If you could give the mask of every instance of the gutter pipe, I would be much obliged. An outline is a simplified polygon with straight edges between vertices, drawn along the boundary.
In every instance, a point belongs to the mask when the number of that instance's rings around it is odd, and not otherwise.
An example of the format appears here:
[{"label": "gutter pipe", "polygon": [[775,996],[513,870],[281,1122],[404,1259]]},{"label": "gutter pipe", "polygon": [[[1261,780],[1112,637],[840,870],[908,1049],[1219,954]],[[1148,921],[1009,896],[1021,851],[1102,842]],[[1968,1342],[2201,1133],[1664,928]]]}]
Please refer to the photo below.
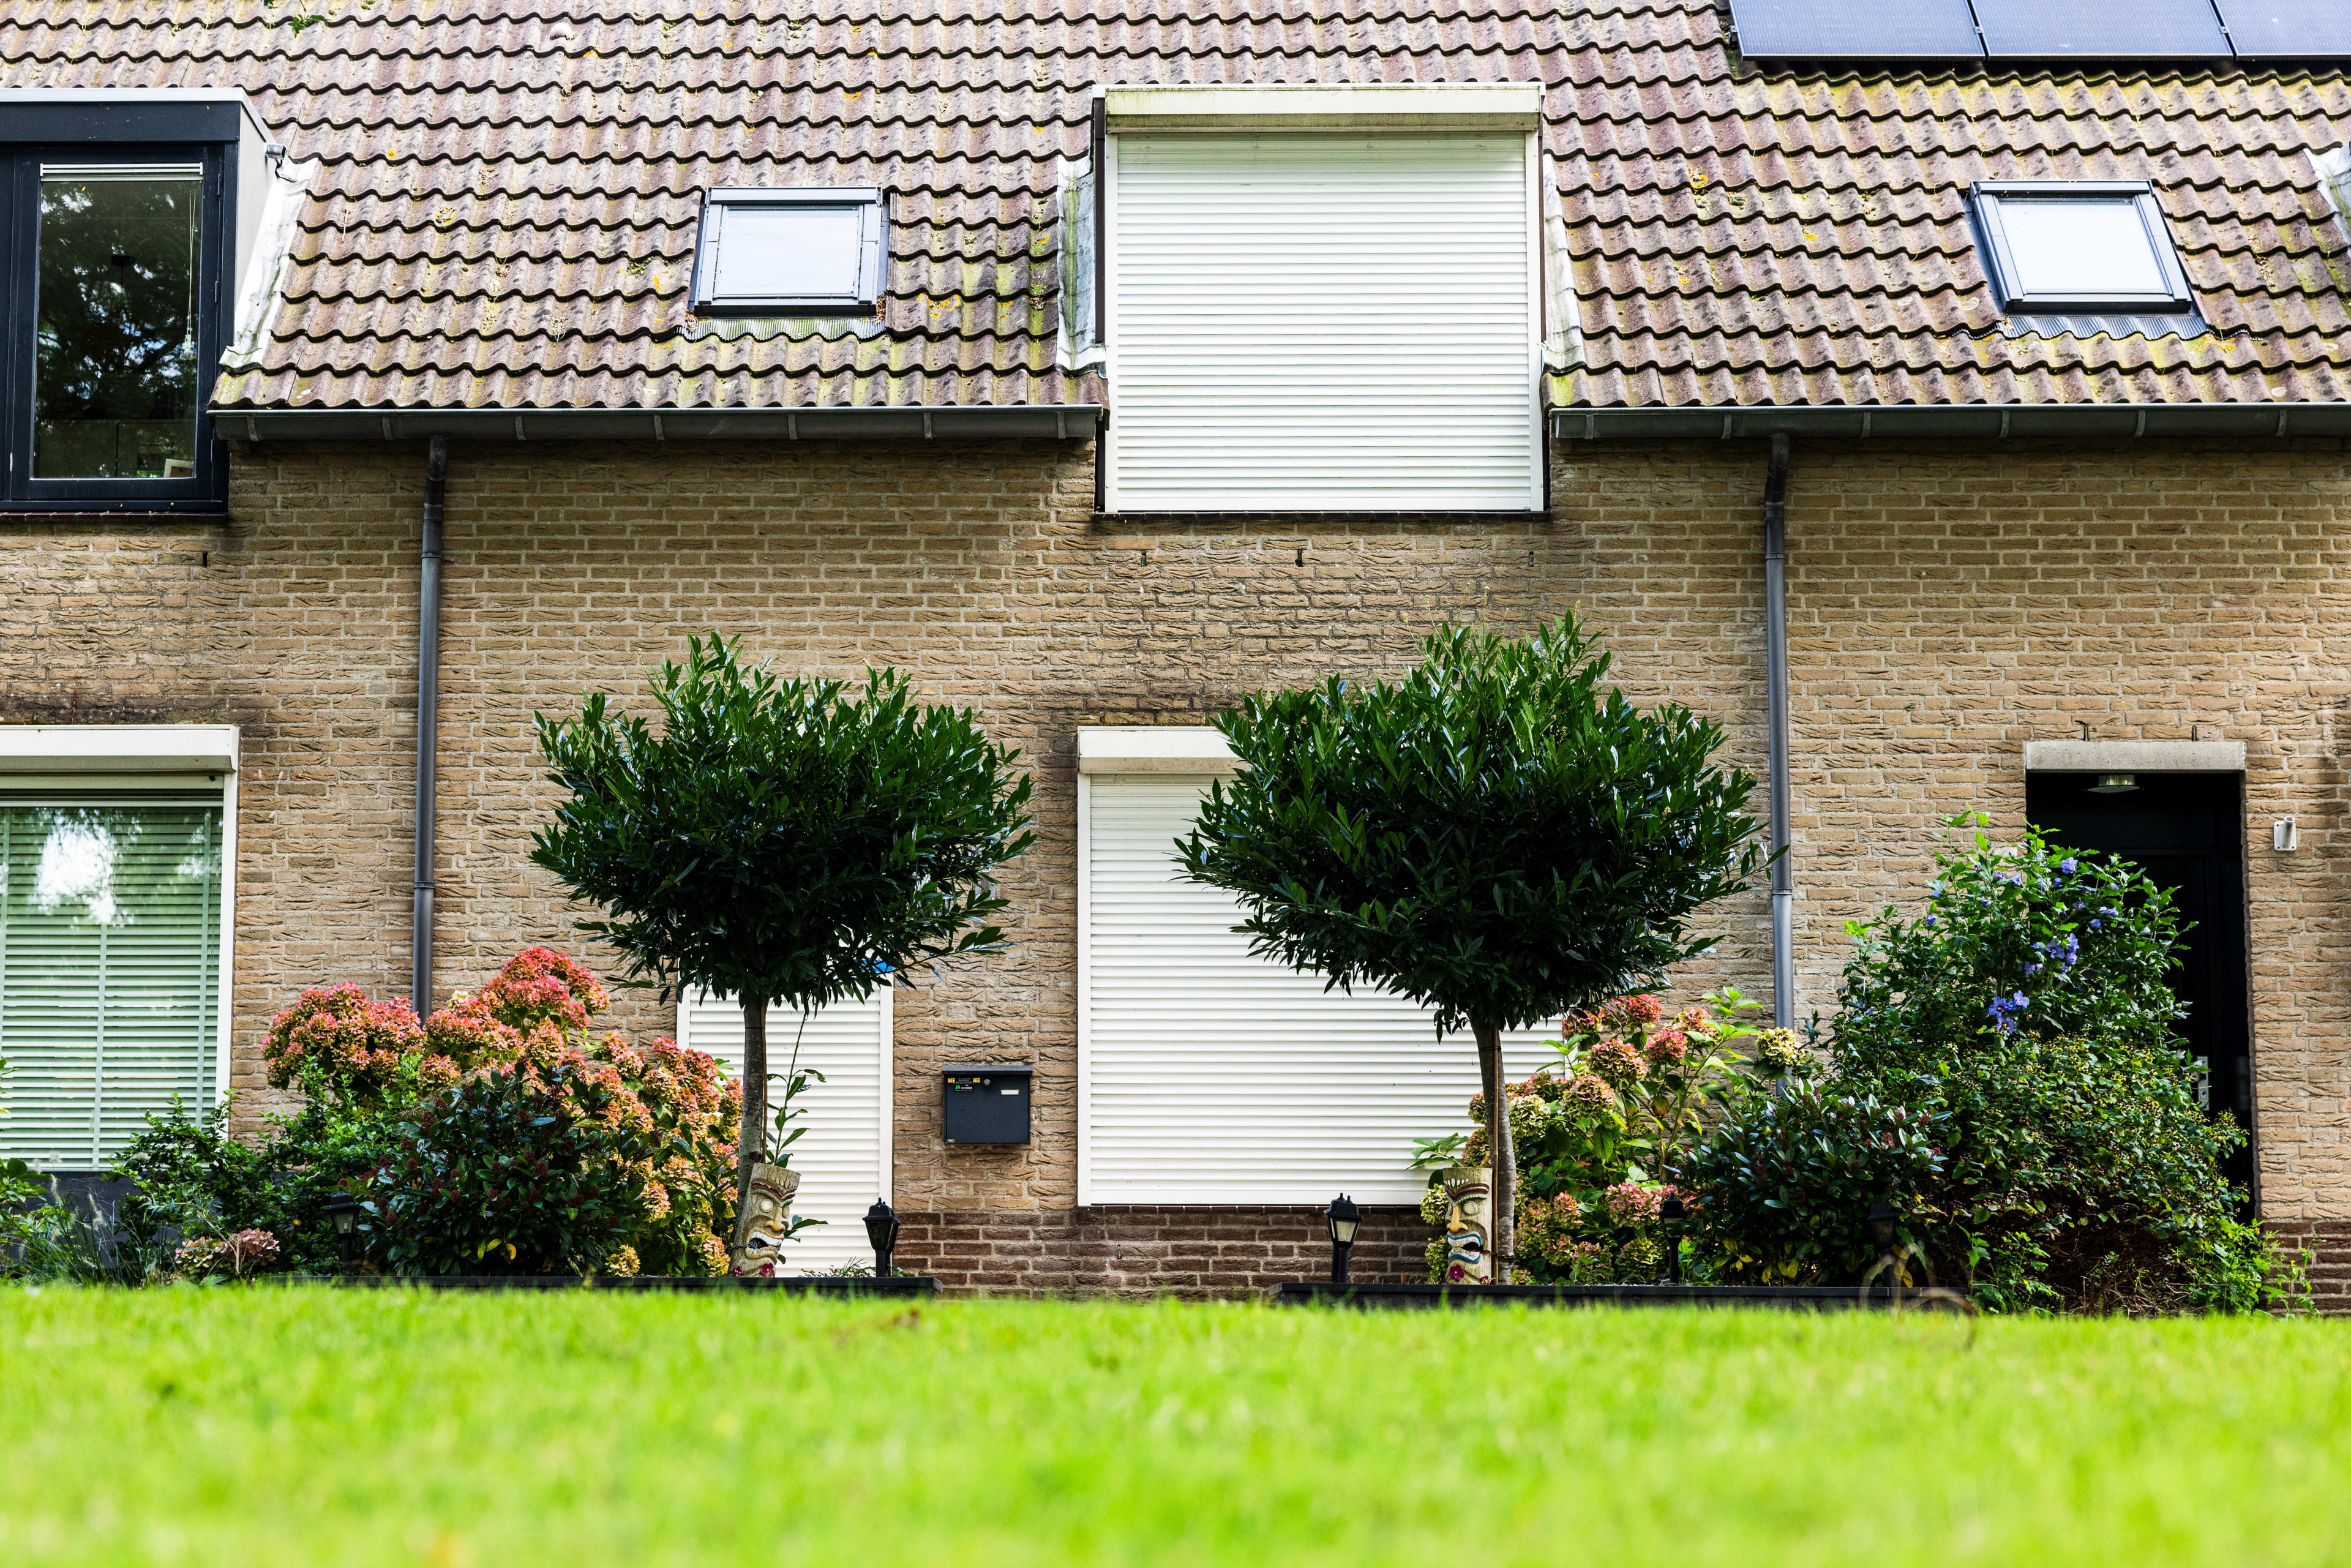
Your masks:
[{"label": "gutter pipe", "polygon": [[1785,500],[1792,444],[1787,433],[1772,434],[1762,504],[1768,711],[1771,925],[1774,1024],[1781,1028],[1793,1028],[1795,1006],[1792,942],[1792,870],[1791,861],[1791,816],[1785,566]]},{"label": "gutter pipe", "polygon": [[765,441],[965,438],[1081,439],[1091,435],[1105,411],[1096,403],[824,408],[695,409],[619,408],[502,409],[346,408],[211,410],[214,429],[223,438],[253,441],[332,439],[407,441],[437,434],[480,441],[585,441],[745,439]]},{"label": "gutter pipe", "polygon": [[429,1016],[432,1007],[435,841],[434,838],[438,700],[438,643],[441,622],[447,443],[445,435],[434,434],[429,441],[420,558],[421,570],[413,903],[412,1001],[418,1018]]},{"label": "gutter pipe", "polygon": [[1829,439],[1934,438],[2000,440],[2053,436],[2071,439],[2199,436],[2277,438],[2351,434],[2351,401],[2335,402],[2031,404],[1762,405],[1742,408],[1691,406],[1553,407],[1550,414],[1554,436],[1561,441],[1628,439],[1750,439],[1778,434]]}]

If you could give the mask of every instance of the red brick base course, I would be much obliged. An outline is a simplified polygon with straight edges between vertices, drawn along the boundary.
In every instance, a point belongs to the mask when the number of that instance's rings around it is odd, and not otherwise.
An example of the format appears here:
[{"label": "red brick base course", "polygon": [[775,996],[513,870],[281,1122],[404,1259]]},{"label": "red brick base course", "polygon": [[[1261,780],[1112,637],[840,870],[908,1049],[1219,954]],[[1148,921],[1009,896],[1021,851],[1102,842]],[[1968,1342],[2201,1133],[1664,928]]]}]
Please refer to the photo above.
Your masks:
[{"label": "red brick base course", "polygon": [[[1242,1298],[1285,1280],[1328,1278],[1331,1251],[1324,1218],[1315,1207],[1246,1208],[1103,1207],[1041,1211],[905,1213],[895,1260],[899,1269],[937,1276],[946,1290],[958,1292],[1139,1296],[1166,1294],[1193,1299]],[[1365,1208],[1351,1260],[1351,1277],[1370,1281],[1425,1278],[1425,1247],[1437,1233],[1408,1208]]]},{"label": "red brick base course", "polygon": [[2351,1220],[2274,1220],[2267,1222],[2267,1228],[2287,1247],[2306,1251],[2310,1284],[2318,1312],[2332,1315],[2351,1315]]},{"label": "red brick base course", "polygon": [[[1331,1253],[1323,1218],[1317,1207],[1106,1207],[1041,1211],[906,1212],[896,1260],[901,1270],[936,1276],[949,1292],[1144,1296],[1165,1294],[1192,1299],[1238,1298],[1286,1280],[1327,1278]],[[1352,1277],[1361,1281],[1422,1280],[1426,1245],[1437,1233],[1408,1208],[1365,1208],[1351,1261]],[[2317,1309],[2324,1313],[2351,1316],[2351,1220],[2279,1221],[2268,1227],[2284,1244],[2308,1251],[2310,1281]]]}]

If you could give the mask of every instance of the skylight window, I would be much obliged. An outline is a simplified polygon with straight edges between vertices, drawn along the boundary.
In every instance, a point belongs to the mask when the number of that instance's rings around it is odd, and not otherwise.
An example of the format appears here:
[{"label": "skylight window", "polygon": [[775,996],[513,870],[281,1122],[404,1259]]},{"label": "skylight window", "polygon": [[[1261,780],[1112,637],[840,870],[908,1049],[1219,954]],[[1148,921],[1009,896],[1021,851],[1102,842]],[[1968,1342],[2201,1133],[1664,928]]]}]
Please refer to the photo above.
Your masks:
[{"label": "skylight window", "polygon": [[729,188],[709,191],[703,209],[695,274],[694,309],[700,314],[763,316],[870,313],[878,308],[884,282],[886,232],[883,193],[874,188],[803,189]]},{"label": "skylight window", "polygon": [[1973,189],[1973,202],[1989,276],[2007,314],[2182,314],[2193,309],[2186,281],[2159,208],[2147,183],[2137,182],[1980,182]]}]

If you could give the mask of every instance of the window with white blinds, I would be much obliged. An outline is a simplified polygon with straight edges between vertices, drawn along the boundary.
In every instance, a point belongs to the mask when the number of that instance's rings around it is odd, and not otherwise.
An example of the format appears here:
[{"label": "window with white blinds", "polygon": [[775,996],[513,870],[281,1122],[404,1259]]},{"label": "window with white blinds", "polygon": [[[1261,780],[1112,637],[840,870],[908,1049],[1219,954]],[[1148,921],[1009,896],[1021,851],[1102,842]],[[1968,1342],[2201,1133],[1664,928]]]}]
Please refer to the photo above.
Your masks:
[{"label": "window with white blinds", "polygon": [[[891,1194],[891,998],[885,986],[864,1002],[843,1002],[807,1016],[779,1006],[769,1010],[767,1028],[770,1071],[782,1073],[796,1061],[824,1074],[794,1104],[808,1114],[794,1124],[807,1130],[789,1150],[789,1164],[801,1175],[793,1212],[826,1222],[800,1232],[785,1249],[786,1268],[806,1273],[873,1260],[862,1220],[872,1203]],[[739,1005],[692,992],[678,1011],[678,1043],[709,1053],[739,1076],[742,1059],[742,1014]]]},{"label": "window with white blinds", "polygon": [[1531,136],[1521,131],[1388,132],[1127,131],[1111,137],[1107,327],[1113,409],[1107,430],[1107,505],[1112,511],[1533,511],[1542,506],[1538,238]]},{"label": "window with white blinds", "polygon": [[221,1090],[223,800],[215,789],[205,795],[78,796],[0,795],[0,1053],[11,1069],[0,1081],[0,1153],[56,1171],[102,1170],[174,1097],[193,1114],[211,1106]]},{"label": "window with white blinds", "polygon": [[[1080,1199],[1081,1204],[1322,1204],[1343,1190],[1362,1202],[1414,1203],[1426,1181],[1410,1164],[1414,1139],[1467,1130],[1466,1103],[1478,1088],[1475,1045],[1466,1034],[1437,1039],[1429,1013],[1391,994],[1327,992],[1320,977],[1300,974],[1249,953],[1236,899],[1182,876],[1172,845],[1194,822],[1207,777],[1105,774],[1081,777]],[[1505,1036],[1506,1062],[1514,1077],[1556,1059],[1545,1044],[1556,1029]]]}]

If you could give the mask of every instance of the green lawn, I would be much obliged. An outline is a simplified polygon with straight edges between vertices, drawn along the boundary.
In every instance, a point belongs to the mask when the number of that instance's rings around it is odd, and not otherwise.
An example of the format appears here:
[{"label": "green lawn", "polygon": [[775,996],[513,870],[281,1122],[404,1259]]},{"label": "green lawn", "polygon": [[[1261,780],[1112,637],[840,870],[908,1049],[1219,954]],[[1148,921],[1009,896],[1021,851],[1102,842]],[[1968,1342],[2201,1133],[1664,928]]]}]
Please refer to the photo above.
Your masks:
[{"label": "green lawn", "polygon": [[1975,1342],[1952,1320],[1603,1312],[1360,1315],[1228,1306],[947,1302],[904,1309],[775,1299],[175,1290],[133,1293],[0,1288],[0,1563],[363,1564],[1078,1563],[2263,1564],[2351,1562],[2351,1323],[2300,1322],[1985,1322]]}]

